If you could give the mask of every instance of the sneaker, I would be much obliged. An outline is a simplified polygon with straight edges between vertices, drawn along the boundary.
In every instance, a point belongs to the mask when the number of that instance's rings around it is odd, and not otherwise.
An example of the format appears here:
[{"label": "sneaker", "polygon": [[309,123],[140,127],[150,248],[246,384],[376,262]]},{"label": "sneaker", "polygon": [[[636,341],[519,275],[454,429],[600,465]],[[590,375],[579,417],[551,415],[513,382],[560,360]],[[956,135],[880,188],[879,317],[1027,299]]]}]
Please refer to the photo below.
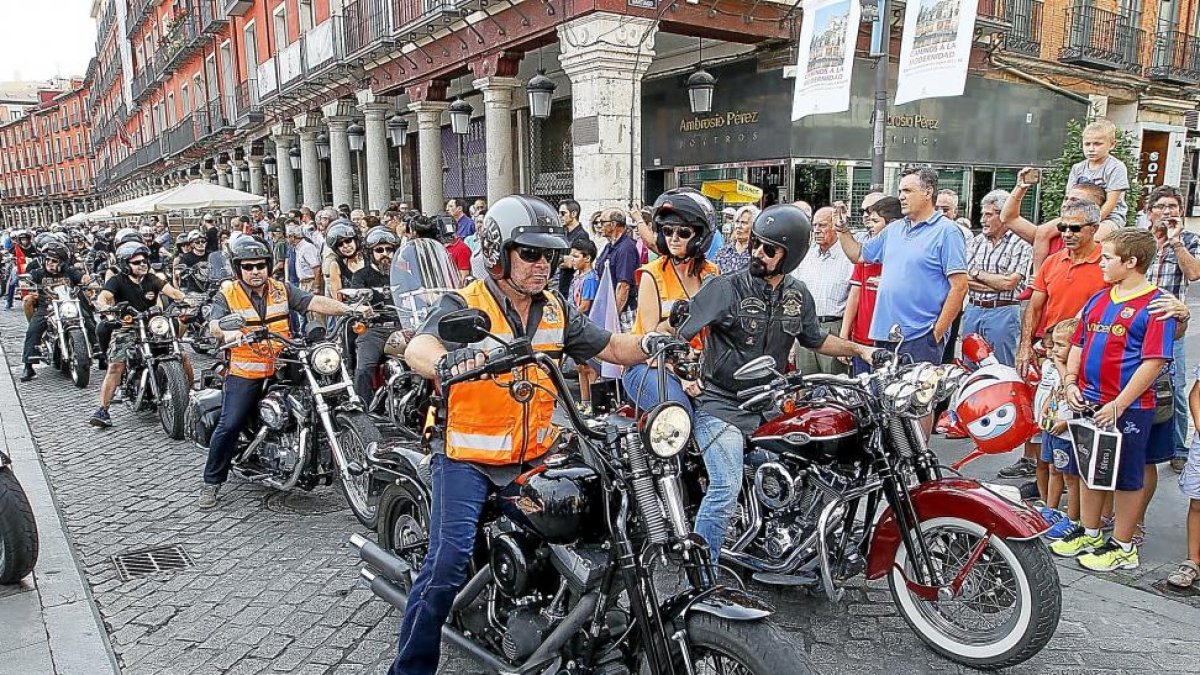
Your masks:
[{"label": "sneaker", "polygon": [[1078,525],[1063,537],[1050,545],[1051,553],[1061,557],[1075,557],[1081,554],[1090,553],[1103,545],[1105,540],[1099,535],[1092,537],[1087,535],[1085,530],[1082,526]]},{"label": "sneaker", "polygon": [[218,494],[220,486],[216,485],[205,484],[200,491],[197,506],[201,509],[207,509],[214,508],[218,503]]},{"label": "sneaker", "polygon": [[1180,564],[1177,570],[1168,575],[1167,579],[1167,583],[1174,587],[1182,589],[1190,588],[1200,576],[1200,565],[1191,560],[1187,560]]},{"label": "sneaker", "polygon": [[1101,526],[1100,528],[1102,532],[1112,532],[1115,527],[1115,517],[1113,516],[1102,517]]},{"label": "sneaker", "polygon": [[28,382],[36,377],[36,373],[34,369],[31,365],[26,365],[26,366],[22,375],[19,379],[22,382]]},{"label": "sneaker", "polygon": [[1173,457],[1170,461],[1170,468],[1176,473],[1181,473],[1186,465],[1187,461],[1187,457]]},{"label": "sneaker", "polygon": [[107,428],[112,426],[111,418],[107,409],[105,408],[99,408],[88,421],[93,426],[100,428]]},{"label": "sneaker", "polygon": [[1073,521],[1068,518],[1064,517],[1052,525],[1043,535],[1047,539],[1053,541],[1057,541],[1062,539],[1079,525],[1078,521]]},{"label": "sneaker", "polygon": [[1131,538],[1131,542],[1135,547],[1139,547],[1144,543],[1146,536],[1146,529],[1144,524],[1138,524],[1135,533]]},{"label": "sneaker", "polygon": [[1053,526],[1066,518],[1065,513],[1056,509],[1044,505],[1040,507],[1039,512],[1041,516],[1049,525]]},{"label": "sneaker", "polygon": [[1092,552],[1078,556],[1077,560],[1082,567],[1095,571],[1113,571],[1121,569],[1133,570],[1139,567],[1139,558],[1136,545],[1128,553],[1120,545],[1110,538]]},{"label": "sneaker", "polygon": [[998,477],[1004,479],[1027,478],[1036,476],[1036,463],[1033,459],[1026,457],[1022,457],[1013,464],[998,471]]}]

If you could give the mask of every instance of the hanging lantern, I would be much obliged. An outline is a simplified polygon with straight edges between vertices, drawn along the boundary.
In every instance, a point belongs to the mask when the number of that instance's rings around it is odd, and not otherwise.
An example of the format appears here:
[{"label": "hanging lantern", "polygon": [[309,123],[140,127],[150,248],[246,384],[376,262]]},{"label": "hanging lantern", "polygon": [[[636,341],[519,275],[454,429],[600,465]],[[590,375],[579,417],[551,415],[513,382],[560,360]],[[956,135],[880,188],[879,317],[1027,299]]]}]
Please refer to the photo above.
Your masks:
[{"label": "hanging lantern", "polygon": [[241,179],[244,184],[248,184],[250,180],[250,170],[247,162],[242,162],[240,166],[239,171]]},{"label": "hanging lantern", "polygon": [[409,124],[406,119],[396,112],[387,122],[387,129],[391,143],[396,147],[403,147],[406,143]]},{"label": "hanging lantern", "polygon": [[353,121],[348,127],[346,132],[348,137],[350,150],[353,152],[361,152],[365,145],[365,131],[364,127]]},{"label": "hanging lantern", "polygon": [[278,163],[275,157],[269,155],[264,157],[262,161],[263,169],[268,176],[276,176],[278,172]]},{"label": "hanging lantern", "polygon": [[539,68],[536,75],[530,79],[526,86],[529,102],[531,118],[545,120],[549,118],[552,106],[553,94],[557,86],[545,73],[544,69]]},{"label": "hanging lantern", "polygon": [[322,160],[327,160],[330,156],[330,142],[328,134],[324,132],[320,132],[317,136],[315,140],[318,158]]},{"label": "hanging lantern", "polygon": [[299,147],[294,146],[288,151],[289,160],[292,170],[299,170],[301,167],[301,158],[302,154]]},{"label": "hanging lantern", "polygon": [[691,112],[695,114],[703,114],[711,111],[716,78],[702,68],[692,73],[687,80],[687,88]]},{"label": "hanging lantern", "polygon": [[454,101],[449,107],[449,112],[452,130],[454,134],[464,135],[468,133],[470,121],[470,117],[473,111],[473,107],[465,101],[460,98]]}]

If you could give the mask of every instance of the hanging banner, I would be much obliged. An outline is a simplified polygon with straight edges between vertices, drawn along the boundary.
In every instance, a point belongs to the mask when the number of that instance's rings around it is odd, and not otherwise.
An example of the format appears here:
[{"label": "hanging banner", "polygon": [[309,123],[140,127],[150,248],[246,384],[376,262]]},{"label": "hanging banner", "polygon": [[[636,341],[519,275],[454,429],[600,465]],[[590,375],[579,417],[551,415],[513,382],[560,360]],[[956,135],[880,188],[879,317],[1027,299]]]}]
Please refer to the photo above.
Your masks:
[{"label": "hanging banner", "polygon": [[961,96],[964,91],[977,11],[976,0],[912,0],[907,3],[900,55],[898,81],[894,105],[899,105],[926,98]]},{"label": "hanging banner", "polygon": [[860,0],[810,0],[804,4],[804,17],[799,42],[792,115],[793,122],[809,115],[849,111],[852,69],[861,11]]}]

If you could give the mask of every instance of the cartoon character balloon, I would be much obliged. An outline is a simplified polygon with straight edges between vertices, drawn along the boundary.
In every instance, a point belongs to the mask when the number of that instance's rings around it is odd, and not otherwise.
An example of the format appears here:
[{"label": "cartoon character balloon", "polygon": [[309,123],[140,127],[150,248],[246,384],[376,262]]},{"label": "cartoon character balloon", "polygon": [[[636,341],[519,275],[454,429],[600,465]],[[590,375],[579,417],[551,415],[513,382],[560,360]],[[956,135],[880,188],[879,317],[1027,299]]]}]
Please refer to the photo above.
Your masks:
[{"label": "cartoon character balloon", "polygon": [[979,451],[985,454],[1006,453],[1022,445],[1038,431],[1033,408],[1033,395],[1029,387],[1011,367],[1000,364],[991,364],[983,367],[968,376],[954,397],[954,408],[957,418],[977,445]]}]

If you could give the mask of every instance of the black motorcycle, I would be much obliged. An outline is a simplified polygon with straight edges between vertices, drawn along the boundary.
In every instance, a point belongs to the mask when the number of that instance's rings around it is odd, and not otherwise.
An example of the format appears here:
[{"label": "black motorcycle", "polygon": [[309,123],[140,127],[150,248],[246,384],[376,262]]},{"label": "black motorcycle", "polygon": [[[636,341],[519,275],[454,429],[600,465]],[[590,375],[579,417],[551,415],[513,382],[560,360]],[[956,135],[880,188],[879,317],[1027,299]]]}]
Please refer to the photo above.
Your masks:
[{"label": "black motorcycle", "polygon": [[[637,421],[619,417],[588,422],[580,417],[554,359],[533,350],[526,339],[506,343],[488,332],[491,324],[481,311],[467,309],[447,315],[437,327],[443,340],[471,344],[489,337],[505,346],[490,353],[486,367],[445,380],[444,387],[492,374],[522,397],[530,391],[529,373],[539,368],[549,376],[570,420],[572,440],[500,491],[485,506],[470,579],[457,597],[441,636],[491,672],[612,673],[692,674],[703,671],[783,675],[808,671],[803,654],[783,640],[769,618],[775,610],[752,594],[706,582],[713,577],[706,543],[692,533],[684,514],[678,457],[691,436],[691,420],[682,405],[663,403]],[[350,539],[367,565],[360,572],[375,594],[401,610],[428,545],[422,526],[429,512],[429,476],[423,455],[400,448],[374,454],[378,473],[389,481],[380,497],[379,546],[356,534]],[[651,565],[668,560],[682,576],[684,590],[661,600]]]},{"label": "black motorcycle", "polygon": [[[369,493],[370,477],[367,454],[379,444],[382,435],[365,412],[339,351],[339,335],[359,322],[346,319],[330,334],[320,327],[310,330],[306,338],[295,339],[274,333],[264,327],[245,333],[239,341],[222,346],[223,350],[239,344],[261,344],[265,350],[273,344],[282,348],[275,357],[276,375],[262,380],[266,391],[255,413],[242,431],[232,469],[243,477],[282,491],[298,488],[305,490],[338,482],[355,517],[367,528],[375,527],[377,512],[375,500]],[[187,409],[186,433],[189,439],[206,451],[220,416],[224,365],[219,363],[204,376],[204,389],[193,394]],[[244,318],[231,314],[218,322],[224,330],[237,330],[244,326]]]},{"label": "black motorcycle", "polygon": [[38,292],[49,297],[45,311],[46,328],[39,345],[42,359],[71,379],[77,388],[85,388],[89,385],[92,349],[80,289],[64,284],[41,288]]},{"label": "black motorcycle", "polygon": [[[137,347],[130,353],[119,388],[124,402],[133,412],[156,411],[167,437],[178,440],[184,438],[184,423],[188,398],[188,379],[185,372],[182,353],[176,330],[176,322],[180,315],[190,311],[186,305],[175,305],[167,309],[154,306],[142,312],[134,312],[124,303],[120,303],[111,313],[118,315],[123,329],[132,331]],[[113,339],[118,339],[114,331]]]},{"label": "black motorcycle", "polygon": [[39,554],[38,534],[36,524],[28,498],[13,473],[10,458],[0,450],[0,584],[14,584],[28,575],[33,569]]}]

